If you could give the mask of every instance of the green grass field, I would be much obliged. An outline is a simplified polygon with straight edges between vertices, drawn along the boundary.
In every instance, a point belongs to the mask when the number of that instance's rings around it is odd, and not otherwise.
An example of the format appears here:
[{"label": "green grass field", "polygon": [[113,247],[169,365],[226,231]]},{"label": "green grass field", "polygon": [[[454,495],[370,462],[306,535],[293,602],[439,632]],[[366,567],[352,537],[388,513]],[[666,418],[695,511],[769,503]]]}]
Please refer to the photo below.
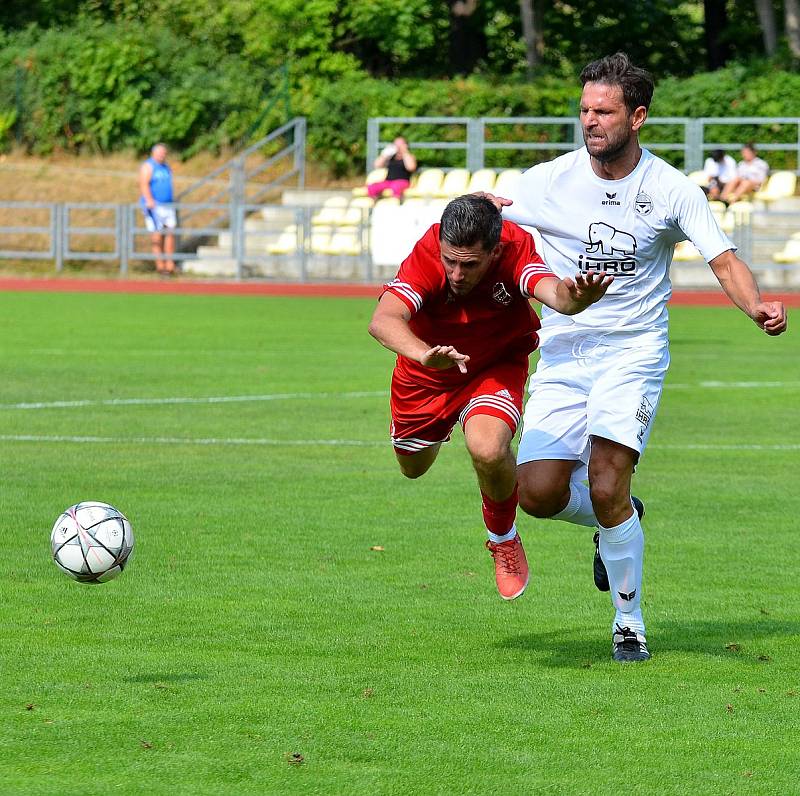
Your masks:
[{"label": "green grass field", "polygon": [[[387,385],[393,358],[366,335],[372,300],[0,293],[2,530],[0,544],[0,794],[617,794],[795,794],[800,792],[800,548],[798,544],[800,348],[796,331],[770,340],[734,309],[672,309],[672,369],[649,449],[634,484],[647,506],[644,603],[653,660],[623,667],[610,661],[610,601],[593,587],[591,530],[524,517],[519,521],[533,570],[526,596],[509,605],[496,595],[474,481],[459,432],[425,479],[402,480],[387,442]],[[49,560],[49,530],[62,509],[84,498],[111,502],[130,516],[137,537],[134,559],[120,579],[100,587],[71,583]]]}]

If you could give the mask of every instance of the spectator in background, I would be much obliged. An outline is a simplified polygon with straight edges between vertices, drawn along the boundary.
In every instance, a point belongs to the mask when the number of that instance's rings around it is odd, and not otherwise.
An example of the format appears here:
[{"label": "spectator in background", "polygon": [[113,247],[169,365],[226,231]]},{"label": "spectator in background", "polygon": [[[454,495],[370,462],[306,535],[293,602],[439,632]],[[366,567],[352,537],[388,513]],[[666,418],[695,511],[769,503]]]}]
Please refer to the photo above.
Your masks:
[{"label": "spectator in background", "polygon": [[409,150],[406,140],[402,137],[396,137],[391,145],[387,145],[374,162],[374,168],[387,168],[386,179],[380,182],[372,183],[367,186],[368,195],[373,198],[379,197],[385,189],[390,189],[395,197],[400,198],[410,184],[411,175],[417,169],[417,162],[415,157]]},{"label": "spectator in background", "polygon": [[737,167],[737,174],[725,187],[721,193],[720,199],[729,204],[737,201],[744,196],[761,188],[768,175],[769,167],[765,161],[757,156],[755,146],[751,143],[746,143],[741,151],[742,160]]},{"label": "spectator in background", "polygon": [[705,161],[703,170],[708,180],[706,189],[709,199],[718,200],[725,186],[737,176],[737,166],[734,158],[721,149],[715,149]]},{"label": "spectator in background", "polygon": [[142,163],[139,173],[140,201],[144,216],[146,227],[151,234],[152,253],[156,256],[156,269],[159,274],[167,276],[175,275],[175,264],[172,258],[175,248],[175,240],[173,230],[177,225],[176,210],[170,205],[173,201],[173,181],[171,168],[166,162],[168,149],[164,143],[153,145],[150,157]]}]

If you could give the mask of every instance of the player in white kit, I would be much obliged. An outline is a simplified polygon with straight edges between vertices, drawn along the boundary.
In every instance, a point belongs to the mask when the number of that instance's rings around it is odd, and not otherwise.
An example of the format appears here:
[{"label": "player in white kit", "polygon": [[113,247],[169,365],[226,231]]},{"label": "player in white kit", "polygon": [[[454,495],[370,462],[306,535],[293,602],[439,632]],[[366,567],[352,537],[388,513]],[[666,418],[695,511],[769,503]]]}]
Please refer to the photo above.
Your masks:
[{"label": "player in white kit", "polygon": [[702,190],[669,164],[639,146],[638,131],[645,122],[653,91],[653,79],[621,53],[590,63],[583,71],[580,115],[586,147],[528,169],[509,198],[495,197],[507,218],[541,232],[544,262],[562,279],[582,272],[614,275],[604,300],[571,317],[542,308],[541,359],[531,380],[518,453],[519,506],[528,513],[596,528],[595,581],[600,590],[610,590],[615,614],[612,626],[612,656],[624,662],[649,659],[641,606],[642,559],[644,539],[640,520],[644,506],[630,495],[631,476],[648,440],[669,360],[666,305],[671,293],[669,269],[676,243],[689,238],[704,255],[728,297],[770,336],[786,330],[786,314],[782,303],[762,301],[753,275],[715,221]]}]

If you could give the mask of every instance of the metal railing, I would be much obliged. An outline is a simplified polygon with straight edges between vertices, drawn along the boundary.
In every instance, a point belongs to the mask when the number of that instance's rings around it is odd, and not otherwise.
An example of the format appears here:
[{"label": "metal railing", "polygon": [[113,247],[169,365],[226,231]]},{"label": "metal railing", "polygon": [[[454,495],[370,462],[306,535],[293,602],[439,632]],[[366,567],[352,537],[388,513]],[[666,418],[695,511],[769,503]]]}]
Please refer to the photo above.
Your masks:
[{"label": "metal railing", "polygon": [[[271,195],[276,195],[294,179],[296,188],[305,188],[306,121],[304,117],[296,117],[246,148],[230,160],[176,195],[177,203],[230,204],[228,215],[222,214],[205,222],[204,226],[224,227],[224,220],[230,216],[231,208],[246,203],[259,203]],[[186,221],[193,217],[195,211],[187,211]],[[220,189],[219,184],[224,180],[225,184]],[[272,153],[263,157],[265,151]]]},{"label": "metal railing", "polygon": [[[363,208],[359,222],[332,228],[330,243],[320,242],[322,203],[313,206],[237,203],[175,203],[179,225],[171,231],[178,244],[183,237],[204,238],[217,244],[194,251],[177,250],[169,259],[197,266],[209,262],[221,263],[221,270],[209,272],[234,278],[268,278],[286,281],[371,281],[389,274],[398,263],[376,265],[372,259],[372,211]],[[0,260],[51,262],[58,273],[71,263],[92,262],[118,268],[120,276],[127,276],[133,264],[142,272],[155,260],[164,257],[151,251],[151,237],[139,204],[0,202]],[[774,209],[737,214],[729,234],[765,289],[800,289],[800,262],[777,263],[772,257],[800,228],[800,213]],[[676,280],[677,286],[715,286],[712,272],[701,260],[673,263],[673,271],[694,274],[695,281]],[[346,229],[353,245],[344,249],[333,244],[333,235]],[[204,224],[203,217],[213,219],[222,214],[226,229]],[[183,219],[191,214],[194,222],[189,226]]]},{"label": "metal railing", "polygon": [[[492,152],[542,151],[548,154],[542,159],[583,146],[583,136],[579,119],[570,117],[372,117],[367,124],[366,172],[370,171],[375,160],[382,148],[401,132],[408,140],[411,151],[419,152],[455,151],[464,153],[458,164],[472,171],[499,165],[488,161]],[[800,117],[744,117],[734,118],[712,117],[650,117],[642,130],[641,140],[644,146],[657,153],[677,153],[675,165],[687,172],[701,169],[708,154],[715,149],[737,152],[748,141],[753,141],[760,152],[785,152],[792,162],[791,169],[800,174]],[[414,138],[415,128],[432,128],[441,130],[438,138],[427,140]],[[726,141],[733,126],[750,129],[751,134],[744,140]],[[767,127],[774,136],[776,127],[782,130],[785,141],[777,142],[759,139]],[[537,159],[521,159],[512,166],[525,168]],[[430,158],[426,158],[431,165],[439,165]]]}]

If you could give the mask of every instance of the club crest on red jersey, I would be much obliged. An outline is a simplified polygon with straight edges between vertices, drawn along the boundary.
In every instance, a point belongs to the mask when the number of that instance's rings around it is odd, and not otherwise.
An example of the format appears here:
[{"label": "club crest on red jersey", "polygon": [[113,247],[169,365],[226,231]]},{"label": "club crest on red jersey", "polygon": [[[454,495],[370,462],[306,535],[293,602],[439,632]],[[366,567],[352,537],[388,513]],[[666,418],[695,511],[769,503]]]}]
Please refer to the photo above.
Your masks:
[{"label": "club crest on red jersey", "polygon": [[494,285],[492,292],[492,298],[497,302],[504,306],[507,306],[511,304],[513,300],[513,296],[508,291],[503,282],[499,282]]}]

